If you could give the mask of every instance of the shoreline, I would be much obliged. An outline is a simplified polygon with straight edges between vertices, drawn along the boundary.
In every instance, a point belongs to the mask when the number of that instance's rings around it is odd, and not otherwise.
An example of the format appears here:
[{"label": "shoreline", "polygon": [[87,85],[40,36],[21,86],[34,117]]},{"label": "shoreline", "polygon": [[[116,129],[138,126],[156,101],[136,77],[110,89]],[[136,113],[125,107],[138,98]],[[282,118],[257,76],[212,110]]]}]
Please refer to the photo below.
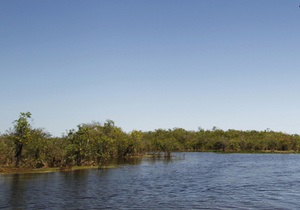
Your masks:
[{"label": "shoreline", "polygon": [[115,166],[111,165],[107,166],[105,166],[100,168],[97,166],[73,166],[72,168],[68,169],[64,169],[57,167],[52,167],[54,168],[49,167],[41,168],[21,168],[9,167],[5,166],[5,167],[0,166],[0,175],[4,175],[8,174],[12,175],[17,174],[34,174],[45,173],[64,172],[69,172],[79,170],[98,169],[104,169],[115,168]]},{"label": "shoreline", "polygon": [[[113,165],[104,166],[100,168],[97,166],[73,166],[70,168],[51,167],[39,168],[19,168],[7,166],[1,166],[0,164],[0,175],[4,175],[9,174],[11,175],[16,174],[35,174],[44,173],[65,172],[69,172],[78,170],[97,169],[109,169],[114,168],[117,166]],[[214,151],[208,150],[210,151],[178,151],[179,153],[200,152],[210,152],[218,154],[300,154],[300,152],[298,151],[291,150],[287,151],[274,150],[274,151],[270,150],[256,151]],[[147,154],[142,157],[156,157],[149,154]]]}]

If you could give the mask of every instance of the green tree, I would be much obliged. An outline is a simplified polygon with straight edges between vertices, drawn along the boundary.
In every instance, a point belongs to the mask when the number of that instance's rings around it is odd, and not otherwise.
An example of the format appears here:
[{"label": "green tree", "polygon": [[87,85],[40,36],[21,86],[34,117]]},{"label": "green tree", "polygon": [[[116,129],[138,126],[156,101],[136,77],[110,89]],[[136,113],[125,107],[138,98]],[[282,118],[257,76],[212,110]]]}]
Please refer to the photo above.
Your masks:
[{"label": "green tree", "polygon": [[137,155],[141,153],[144,149],[143,140],[142,142],[143,137],[143,133],[140,131],[134,130],[130,133],[129,140],[129,147],[128,145],[129,154],[133,155]]},{"label": "green tree", "polygon": [[39,168],[44,166],[47,165],[47,153],[46,155],[48,145],[49,145],[50,134],[46,132],[42,129],[31,129],[30,136],[25,145],[23,151],[23,157],[27,159],[25,165],[29,167]]},{"label": "green tree", "polygon": [[14,162],[15,149],[14,148],[14,141],[12,141],[12,136],[8,134],[5,134],[0,136],[0,164],[8,165],[12,165]]},{"label": "green tree", "polygon": [[21,112],[18,120],[14,121],[14,134],[15,154],[15,166],[18,167],[22,158],[23,146],[28,143],[29,139],[30,139],[31,127],[31,126],[27,120],[31,118],[31,114],[30,112],[26,112],[26,113]]},{"label": "green tree", "polygon": [[79,125],[78,127],[78,131],[72,130],[69,131],[68,138],[70,141],[69,150],[70,154],[69,158],[72,160],[75,160],[77,166],[80,166],[84,160],[88,152],[89,142],[90,144],[89,135],[89,130],[88,126],[83,125]]}]

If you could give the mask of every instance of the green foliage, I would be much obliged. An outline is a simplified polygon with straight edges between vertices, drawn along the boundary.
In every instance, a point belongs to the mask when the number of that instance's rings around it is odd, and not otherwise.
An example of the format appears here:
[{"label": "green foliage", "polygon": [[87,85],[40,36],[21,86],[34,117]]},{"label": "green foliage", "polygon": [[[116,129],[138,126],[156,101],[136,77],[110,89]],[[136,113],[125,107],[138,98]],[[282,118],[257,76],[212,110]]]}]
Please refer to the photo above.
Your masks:
[{"label": "green foliage", "polygon": [[15,162],[15,166],[18,167],[20,162],[22,158],[23,146],[28,143],[29,139],[31,138],[30,133],[31,135],[31,126],[28,121],[29,118],[31,118],[31,114],[30,112],[22,113],[21,111],[19,118],[19,119],[14,122],[14,132],[15,152],[15,156],[16,160]]},{"label": "green foliage", "polygon": [[12,165],[14,162],[15,151],[14,146],[14,142],[12,138],[12,136],[5,134],[7,135],[4,135],[0,136],[0,164],[5,165]]},{"label": "green foliage", "polygon": [[48,133],[41,129],[32,129],[30,132],[30,137],[27,141],[24,147],[23,155],[26,160],[24,164],[28,167],[33,168],[31,167],[38,168],[42,167],[46,165],[47,165],[47,158],[46,153],[48,145],[48,140],[50,139],[50,135]]},{"label": "green foliage", "polygon": [[299,152],[300,148],[300,135],[291,135],[280,132],[274,132],[270,130],[260,131],[246,131],[232,130],[224,131],[216,127],[211,130],[200,129],[197,131],[188,131],[181,128],[167,129],[158,129],[154,131],[144,132],[135,130],[131,132],[127,133],[120,128],[116,126],[112,120],[108,120],[103,124],[99,123],[83,124],[77,126],[77,129],[70,130],[66,136],[53,138],[52,139],[51,135],[42,129],[33,129],[28,121],[32,115],[29,112],[25,113],[20,113],[19,119],[14,122],[13,130],[9,131],[5,134],[0,135],[0,165],[27,167],[33,168],[44,167],[71,167],[75,165],[96,165],[100,167],[106,165],[113,157],[124,157],[141,155],[148,153],[169,157],[173,151],[209,151],[232,152],[256,152],[267,151],[271,152],[278,151],[289,151]]},{"label": "green foliage", "polygon": [[145,150],[145,145],[143,143],[143,132],[135,130],[129,134],[128,145],[128,154],[133,155],[137,155],[142,154]]},{"label": "green foliage", "polygon": [[68,151],[68,158],[71,162],[75,162],[76,165],[89,164],[105,165],[111,157],[116,156],[123,157],[135,150],[130,142],[129,135],[124,132],[119,128],[115,126],[113,121],[109,120],[103,125],[99,123],[89,124],[85,124],[79,125],[77,131],[73,130],[70,131],[67,137],[68,142],[69,140]]},{"label": "green foliage", "polygon": [[43,162],[46,167],[61,167],[65,165],[68,158],[68,154],[67,150],[68,146],[68,142],[66,138],[65,137],[59,138],[52,138],[50,137],[44,141],[45,143],[44,149],[43,152],[44,162]]}]

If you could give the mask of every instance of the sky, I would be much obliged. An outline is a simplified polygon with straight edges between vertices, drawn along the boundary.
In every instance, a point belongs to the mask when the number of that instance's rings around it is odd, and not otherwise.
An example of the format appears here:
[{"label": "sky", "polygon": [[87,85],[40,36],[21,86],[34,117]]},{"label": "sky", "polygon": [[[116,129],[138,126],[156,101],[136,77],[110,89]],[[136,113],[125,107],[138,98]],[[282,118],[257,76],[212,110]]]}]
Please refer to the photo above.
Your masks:
[{"label": "sky", "polygon": [[178,127],[189,130],[210,129],[215,126],[221,129],[254,130],[263,130],[268,129],[294,134],[300,134],[300,14],[299,1],[265,0],[98,0],[53,0],[49,1],[33,0],[0,0],[0,133],[5,133],[13,124],[21,112],[31,112],[33,120],[31,123],[34,128],[43,128],[54,136],[61,136],[81,123],[104,122],[108,119],[115,121],[115,125],[127,132],[134,130],[151,131],[159,128],[172,129]]}]

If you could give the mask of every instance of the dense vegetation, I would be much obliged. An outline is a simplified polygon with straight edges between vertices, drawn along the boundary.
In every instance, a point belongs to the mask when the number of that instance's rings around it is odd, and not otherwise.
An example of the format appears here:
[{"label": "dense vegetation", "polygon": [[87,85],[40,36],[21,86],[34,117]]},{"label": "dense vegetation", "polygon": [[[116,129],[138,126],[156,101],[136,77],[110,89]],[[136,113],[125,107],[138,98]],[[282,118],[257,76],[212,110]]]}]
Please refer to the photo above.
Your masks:
[{"label": "dense vegetation", "polygon": [[196,131],[188,131],[181,128],[167,129],[169,130],[159,129],[154,131],[144,132],[135,130],[131,132],[127,133],[115,125],[113,121],[109,120],[103,124],[99,123],[84,124],[78,125],[77,129],[70,130],[67,134],[61,137],[53,137],[43,129],[33,128],[30,124],[31,113],[21,113],[19,118],[14,123],[13,129],[0,136],[0,166],[9,166],[35,168],[44,167],[60,167],[65,168],[74,166],[89,165],[104,166],[112,157],[127,157],[147,154],[169,156],[172,151],[209,151],[232,152],[272,152],[279,151],[298,152],[300,149],[300,135],[291,135],[280,132],[274,132],[269,130],[261,131],[248,131],[230,130],[224,131],[215,127],[211,130],[200,129]]}]

